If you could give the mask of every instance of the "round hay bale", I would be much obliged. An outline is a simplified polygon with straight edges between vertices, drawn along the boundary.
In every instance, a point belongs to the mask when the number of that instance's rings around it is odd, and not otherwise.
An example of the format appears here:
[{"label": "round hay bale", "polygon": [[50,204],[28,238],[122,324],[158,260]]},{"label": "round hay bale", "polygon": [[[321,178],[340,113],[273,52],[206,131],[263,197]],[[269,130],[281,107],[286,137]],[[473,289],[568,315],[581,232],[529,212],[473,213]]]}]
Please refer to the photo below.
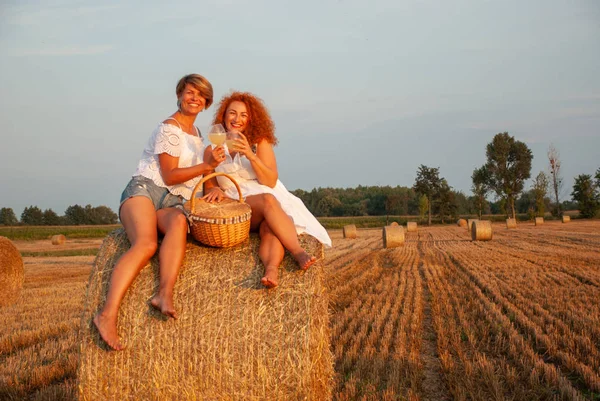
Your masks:
[{"label": "round hay bale", "polygon": [[457,225],[460,227],[467,227],[467,220],[463,219],[459,219],[457,222]]},{"label": "round hay bale", "polygon": [[562,218],[562,223],[567,223],[571,221],[571,220],[570,216],[566,215],[563,215]]},{"label": "round hay bale", "polygon": [[471,237],[473,241],[488,241],[492,239],[492,230],[491,221],[485,220],[476,220],[472,222]]},{"label": "round hay bale", "polygon": [[13,243],[8,238],[0,236],[0,290],[2,294],[0,297],[0,307],[10,305],[18,299],[21,290],[23,286],[24,276],[24,264],[20,253]]},{"label": "round hay bale", "polygon": [[64,235],[60,234],[56,235],[53,235],[51,238],[52,245],[61,245],[65,243],[66,242],[66,238]]},{"label": "round hay bale", "polygon": [[91,322],[93,317],[105,301],[107,287],[115,262],[130,246],[124,231],[119,229],[109,235],[101,247],[91,272],[80,330],[80,361],[77,373],[77,386],[81,400],[169,400],[182,399],[215,400],[329,400],[332,396],[334,366],[330,346],[329,314],[323,262],[323,246],[313,237],[301,235],[300,241],[305,250],[320,259],[305,272],[299,270],[291,255],[286,254],[279,273],[279,287],[268,291],[259,283],[265,269],[258,256],[259,236],[251,232],[249,240],[231,248],[211,248],[188,242],[185,259],[175,287],[174,300],[180,318],[166,320],[148,304],[158,286],[158,257],[154,257],[140,273],[126,293],[119,312],[118,332],[127,348],[122,351],[108,351]]},{"label": "round hay bale", "polygon": [[477,219],[468,219],[467,221],[467,225],[468,231],[471,231],[472,230],[472,226],[473,222],[478,221],[480,220]]},{"label": "round hay bale", "polygon": [[350,238],[352,239],[357,238],[357,229],[355,225],[353,224],[351,225],[347,225],[343,227],[343,237],[346,238]]},{"label": "round hay bale", "polygon": [[508,218],[507,220],[506,218],[506,226],[508,229],[512,229],[517,228],[517,223],[516,219],[512,218]]},{"label": "round hay bale", "polygon": [[390,226],[398,226],[399,224],[398,223],[394,221],[395,222],[390,223]]},{"label": "round hay bale", "polygon": [[535,224],[536,226],[541,225],[545,224],[544,223],[544,218],[542,217],[536,217],[535,220]]},{"label": "round hay bale", "polygon": [[417,232],[417,222],[407,222],[407,232]]},{"label": "round hay bale", "polygon": [[385,226],[383,229],[383,248],[392,248],[402,246],[404,245],[405,238],[404,229],[403,227],[398,225],[399,226]]}]

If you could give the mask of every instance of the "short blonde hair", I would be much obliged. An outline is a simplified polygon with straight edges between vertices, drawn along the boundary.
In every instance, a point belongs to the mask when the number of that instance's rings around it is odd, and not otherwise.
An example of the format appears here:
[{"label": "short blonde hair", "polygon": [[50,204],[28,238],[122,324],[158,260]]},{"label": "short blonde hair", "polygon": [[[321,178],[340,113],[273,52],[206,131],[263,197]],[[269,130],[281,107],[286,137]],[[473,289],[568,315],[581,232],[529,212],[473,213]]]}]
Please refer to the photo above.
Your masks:
[{"label": "short blonde hair", "polygon": [[206,78],[201,75],[197,74],[188,74],[181,78],[177,84],[176,89],[176,94],[178,99],[180,98],[186,85],[189,84],[196,88],[200,93],[200,94],[205,100],[205,109],[208,109],[213,102],[213,89],[211,84]]}]

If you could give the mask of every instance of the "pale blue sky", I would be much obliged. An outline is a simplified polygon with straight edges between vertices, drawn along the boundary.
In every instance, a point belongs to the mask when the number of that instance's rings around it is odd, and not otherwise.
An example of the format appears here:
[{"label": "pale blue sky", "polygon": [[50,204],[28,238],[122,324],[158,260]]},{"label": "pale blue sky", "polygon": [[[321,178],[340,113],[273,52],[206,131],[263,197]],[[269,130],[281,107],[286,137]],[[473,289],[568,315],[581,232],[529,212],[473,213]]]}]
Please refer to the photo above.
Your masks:
[{"label": "pale blue sky", "polygon": [[[106,205],[117,210],[120,193],[134,171],[143,147],[156,124],[176,109],[175,84],[182,75],[196,71],[211,80],[217,101],[231,89],[253,92],[265,100],[274,118],[280,143],[276,150],[281,180],[290,190],[365,185],[412,186],[419,164],[437,167],[452,187],[470,195],[471,172],[485,162],[485,146],[497,133],[506,131],[528,145],[534,153],[532,176],[547,168],[546,150],[552,142],[561,154],[565,184],[563,199],[569,199],[574,175],[591,174],[600,166],[600,3],[596,0],[557,1],[553,0],[465,0],[449,1],[417,0],[355,1],[304,0],[300,2],[215,0],[207,1],[8,1],[0,4],[0,169],[0,207],[12,207],[19,218],[24,206],[34,205],[63,214],[68,205]],[[212,120],[214,106],[196,120],[201,130]]]}]

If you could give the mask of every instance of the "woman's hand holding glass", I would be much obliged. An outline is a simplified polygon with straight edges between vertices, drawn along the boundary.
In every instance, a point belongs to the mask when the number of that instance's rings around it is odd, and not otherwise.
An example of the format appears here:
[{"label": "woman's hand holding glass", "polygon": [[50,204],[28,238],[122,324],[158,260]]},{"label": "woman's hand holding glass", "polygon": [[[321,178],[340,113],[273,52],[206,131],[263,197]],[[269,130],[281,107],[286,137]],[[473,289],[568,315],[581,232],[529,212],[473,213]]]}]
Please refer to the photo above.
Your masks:
[{"label": "woman's hand holding glass", "polygon": [[230,153],[233,152],[238,152],[245,156],[249,158],[253,153],[248,141],[244,134],[236,131],[232,131],[227,133],[227,137],[226,144],[228,148]]},{"label": "woman's hand holding glass", "polygon": [[221,124],[214,124],[209,127],[208,132],[208,138],[212,144],[211,160],[208,162],[211,166],[215,167],[225,160],[226,157],[224,148],[222,146],[225,141],[226,137],[226,132],[224,128]]}]

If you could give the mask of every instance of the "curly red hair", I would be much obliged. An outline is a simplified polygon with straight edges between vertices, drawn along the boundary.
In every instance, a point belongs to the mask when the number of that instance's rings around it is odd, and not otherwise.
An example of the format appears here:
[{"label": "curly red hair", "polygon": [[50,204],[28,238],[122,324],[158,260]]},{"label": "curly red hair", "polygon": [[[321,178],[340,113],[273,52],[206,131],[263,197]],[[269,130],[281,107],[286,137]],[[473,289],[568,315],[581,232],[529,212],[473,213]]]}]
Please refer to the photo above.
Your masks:
[{"label": "curly red hair", "polygon": [[244,134],[247,138],[250,145],[258,144],[260,141],[265,140],[274,146],[279,142],[275,135],[275,125],[268,110],[261,99],[251,93],[247,92],[232,91],[230,94],[224,96],[220,101],[214,116],[213,124],[224,124],[225,114],[229,105],[235,101],[243,102],[246,106],[249,116],[248,124]]}]

